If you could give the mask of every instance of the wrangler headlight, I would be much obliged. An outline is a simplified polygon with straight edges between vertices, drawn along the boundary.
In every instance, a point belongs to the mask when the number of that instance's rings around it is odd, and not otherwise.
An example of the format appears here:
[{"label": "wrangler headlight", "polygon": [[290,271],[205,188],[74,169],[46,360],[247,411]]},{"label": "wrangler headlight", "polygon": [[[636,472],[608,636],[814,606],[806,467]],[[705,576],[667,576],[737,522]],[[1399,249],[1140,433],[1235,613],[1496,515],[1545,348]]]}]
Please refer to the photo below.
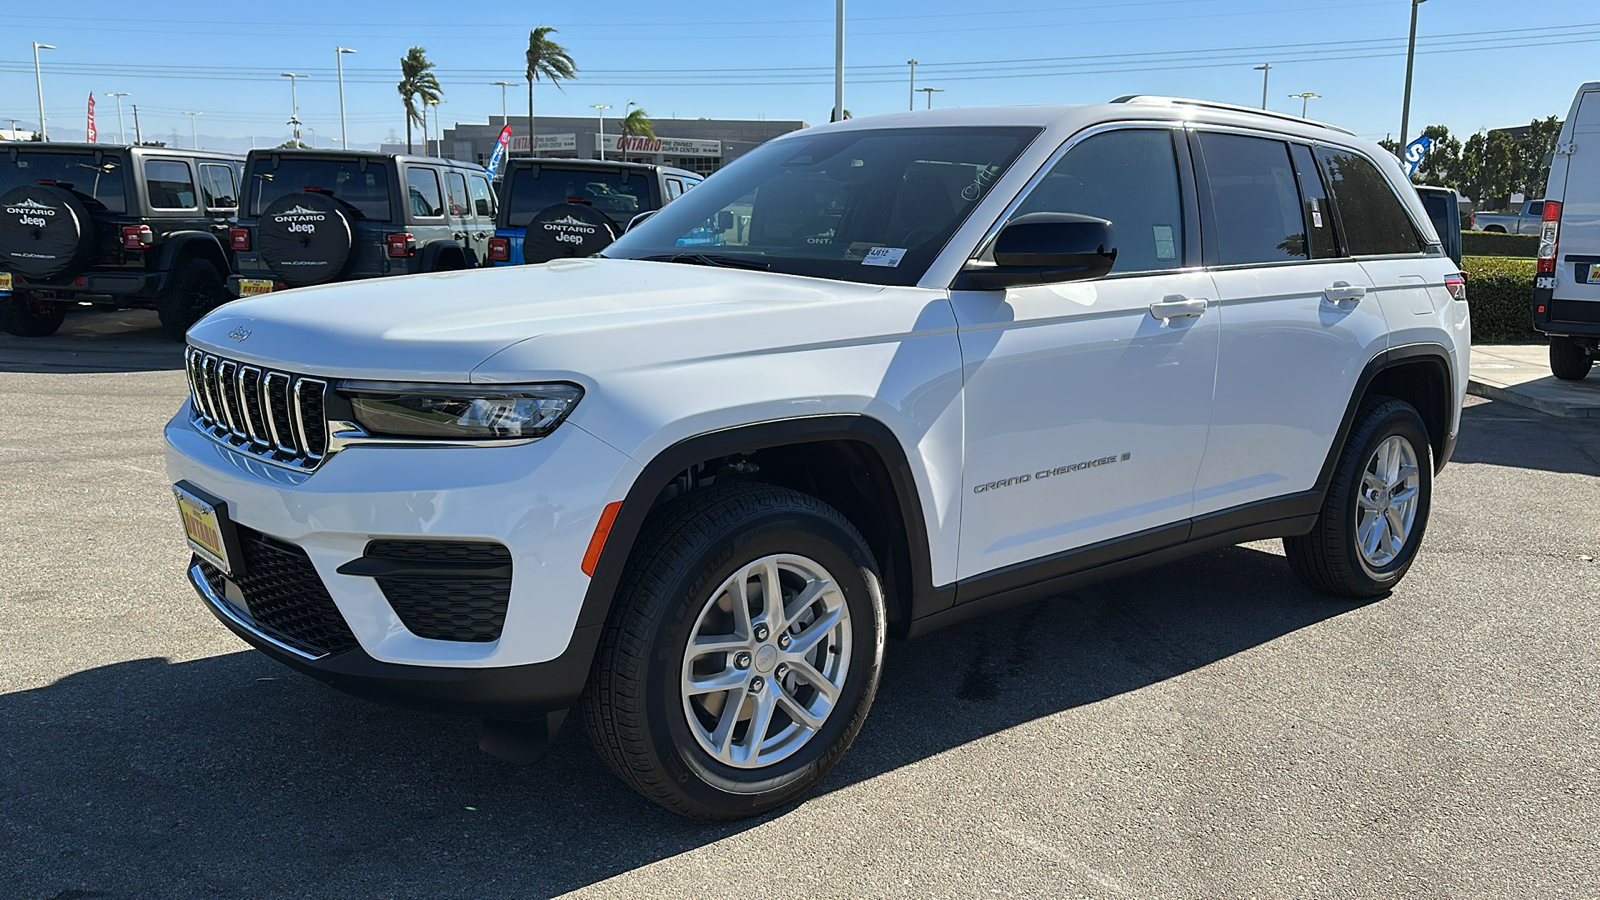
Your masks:
[{"label": "wrangler headlight", "polygon": [[476,439],[539,438],[550,434],[570,412],[583,395],[580,386],[562,383],[523,385],[439,385],[371,382],[344,382],[337,385],[336,391],[348,401],[355,422],[371,436],[434,439]]}]

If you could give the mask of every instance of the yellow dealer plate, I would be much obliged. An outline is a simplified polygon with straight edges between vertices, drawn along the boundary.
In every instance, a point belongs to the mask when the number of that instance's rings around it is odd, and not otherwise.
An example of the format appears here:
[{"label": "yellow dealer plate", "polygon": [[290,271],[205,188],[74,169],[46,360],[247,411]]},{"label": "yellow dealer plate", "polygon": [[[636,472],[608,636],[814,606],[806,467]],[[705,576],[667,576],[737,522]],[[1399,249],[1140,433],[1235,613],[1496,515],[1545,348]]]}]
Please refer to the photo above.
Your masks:
[{"label": "yellow dealer plate", "polygon": [[173,490],[179,509],[187,541],[197,555],[216,566],[226,574],[231,574],[228,551],[223,537],[222,514],[214,503],[199,497],[183,487],[175,485]]},{"label": "yellow dealer plate", "polygon": [[240,279],[239,284],[240,296],[260,295],[272,292],[274,287],[273,282],[268,280]]}]

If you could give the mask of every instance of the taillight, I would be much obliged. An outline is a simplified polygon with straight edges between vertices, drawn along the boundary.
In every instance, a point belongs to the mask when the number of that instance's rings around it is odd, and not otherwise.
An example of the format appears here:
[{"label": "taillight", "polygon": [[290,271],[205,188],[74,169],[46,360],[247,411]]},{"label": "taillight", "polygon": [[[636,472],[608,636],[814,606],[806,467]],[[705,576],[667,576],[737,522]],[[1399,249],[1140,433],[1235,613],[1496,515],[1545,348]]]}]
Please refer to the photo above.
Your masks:
[{"label": "taillight", "polygon": [[1468,230],[1476,230],[1475,219],[1475,212],[1469,215]]},{"label": "taillight", "polygon": [[1559,236],[1560,218],[1562,204],[1557,201],[1545,200],[1543,208],[1542,222],[1538,252],[1537,274],[1548,275],[1555,273]]},{"label": "taillight", "polygon": [[386,235],[387,255],[392,258],[405,258],[413,255],[415,239],[410,233],[393,233]]},{"label": "taillight", "polygon": [[249,230],[243,227],[231,227],[229,230],[231,249],[235,251],[247,251],[251,250],[251,238]]},{"label": "taillight", "polygon": [[1467,301],[1467,285],[1464,273],[1454,273],[1445,276],[1445,286],[1450,295],[1454,300]]},{"label": "taillight", "polygon": [[151,246],[153,242],[153,233],[148,225],[131,225],[121,227],[122,249],[139,251]]},{"label": "taillight", "polygon": [[500,237],[494,237],[489,239],[488,248],[488,256],[491,261],[500,262],[510,262],[510,244],[508,238]]}]

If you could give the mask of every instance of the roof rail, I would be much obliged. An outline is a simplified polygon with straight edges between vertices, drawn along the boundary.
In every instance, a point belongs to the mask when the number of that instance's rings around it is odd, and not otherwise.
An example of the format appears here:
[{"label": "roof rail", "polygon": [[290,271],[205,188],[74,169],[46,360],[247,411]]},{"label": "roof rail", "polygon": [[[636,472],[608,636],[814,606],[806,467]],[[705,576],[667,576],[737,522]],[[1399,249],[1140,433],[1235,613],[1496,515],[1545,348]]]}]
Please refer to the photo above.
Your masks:
[{"label": "roof rail", "polygon": [[1339,126],[1282,113],[1212,101],[1150,95],[1126,95],[1113,99],[1111,103],[1142,103],[1190,106],[1244,113],[1280,119],[1320,127],[1354,136],[1354,132]]}]

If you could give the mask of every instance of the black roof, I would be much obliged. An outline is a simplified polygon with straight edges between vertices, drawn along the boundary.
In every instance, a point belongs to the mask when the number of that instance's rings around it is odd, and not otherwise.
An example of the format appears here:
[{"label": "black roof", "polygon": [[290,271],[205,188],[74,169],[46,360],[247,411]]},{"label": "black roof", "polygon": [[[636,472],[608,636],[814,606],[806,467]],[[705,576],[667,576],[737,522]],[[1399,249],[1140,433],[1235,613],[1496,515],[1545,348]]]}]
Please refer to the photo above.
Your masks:
[{"label": "black roof", "polygon": [[245,159],[242,154],[223,151],[120,143],[6,141],[0,143],[0,153],[12,149],[36,151],[41,150],[50,150],[67,152],[118,151],[131,150],[215,159],[220,158],[236,160]]},{"label": "black roof", "polygon": [[252,159],[271,156],[303,158],[357,159],[361,158],[391,160],[434,165],[466,168],[482,172],[484,168],[468,161],[422,155],[373,151],[312,148],[259,148],[250,150],[247,158]]}]

